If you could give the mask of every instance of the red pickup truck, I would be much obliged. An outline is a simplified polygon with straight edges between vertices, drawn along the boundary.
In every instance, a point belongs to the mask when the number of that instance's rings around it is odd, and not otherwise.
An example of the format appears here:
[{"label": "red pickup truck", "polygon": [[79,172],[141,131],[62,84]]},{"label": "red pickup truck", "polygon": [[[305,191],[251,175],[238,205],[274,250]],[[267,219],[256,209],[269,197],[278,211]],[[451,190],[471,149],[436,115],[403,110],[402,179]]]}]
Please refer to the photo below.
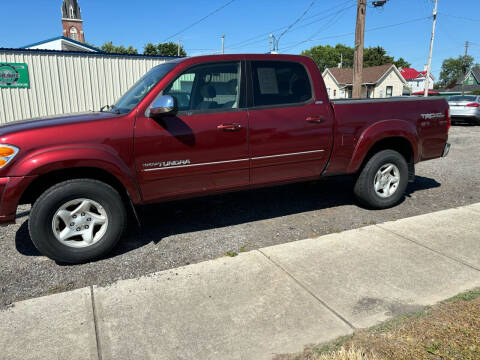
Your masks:
[{"label": "red pickup truck", "polygon": [[31,239],[40,252],[60,262],[77,263],[100,257],[112,249],[121,237],[126,223],[127,209],[134,209],[144,204],[284,183],[313,180],[324,176],[356,174],[355,196],[369,208],[389,208],[402,200],[408,181],[414,181],[414,163],[448,154],[449,107],[444,99],[402,98],[330,101],[319,69],[310,58],[290,55],[224,55],[176,59],[155,67],[139,80],[116,104],[95,112],[16,122],[0,127],[0,223],[4,225],[14,222],[18,204],[32,203],[29,224]]}]

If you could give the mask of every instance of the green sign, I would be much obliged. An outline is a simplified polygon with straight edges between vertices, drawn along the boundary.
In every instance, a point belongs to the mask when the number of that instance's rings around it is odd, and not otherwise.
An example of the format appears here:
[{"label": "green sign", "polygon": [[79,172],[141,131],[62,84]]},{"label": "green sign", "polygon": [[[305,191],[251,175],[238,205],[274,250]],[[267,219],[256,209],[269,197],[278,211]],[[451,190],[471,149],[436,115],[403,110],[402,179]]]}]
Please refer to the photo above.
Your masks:
[{"label": "green sign", "polygon": [[29,88],[30,86],[28,68],[27,64],[23,63],[0,63],[0,88]]}]

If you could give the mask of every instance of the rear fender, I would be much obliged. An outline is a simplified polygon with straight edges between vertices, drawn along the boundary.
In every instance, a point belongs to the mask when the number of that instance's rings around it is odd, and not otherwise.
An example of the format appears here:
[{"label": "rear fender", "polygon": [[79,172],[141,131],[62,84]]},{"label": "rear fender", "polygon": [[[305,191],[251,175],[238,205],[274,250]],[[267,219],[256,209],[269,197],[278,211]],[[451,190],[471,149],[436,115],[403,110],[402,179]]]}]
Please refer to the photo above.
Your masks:
[{"label": "rear fender", "polygon": [[29,154],[17,161],[9,172],[9,176],[39,176],[63,169],[80,168],[97,168],[105,171],[116,177],[123,185],[127,191],[133,203],[138,205],[142,201],[140,191],[132,172],[120,157],[105,149],[86,146],[53,148]]},{"label": "rear fender", "polygon": [[415,127],[412,123],[404,120],[386,120],[375,123],[368,127],[362,132],[356,145],[349,165],[347,169],[347,173],[354,173],[359,170],[368,153],[376,143],[382,140],[390,138],[403,138],[409,141],[410,144],[413,151],[413,159],[416,164],[420,159],[421,150],[420,148],[421,144],[419,136]]}]

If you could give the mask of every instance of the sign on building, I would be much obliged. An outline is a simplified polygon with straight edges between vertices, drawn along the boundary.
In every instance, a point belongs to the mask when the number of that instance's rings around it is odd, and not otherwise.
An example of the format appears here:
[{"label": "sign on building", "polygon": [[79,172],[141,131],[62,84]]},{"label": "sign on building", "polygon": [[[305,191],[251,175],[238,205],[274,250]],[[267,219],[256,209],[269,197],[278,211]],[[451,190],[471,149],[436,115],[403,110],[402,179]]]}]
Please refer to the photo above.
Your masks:
[{"label": "sign on building", "polygon": [[0,88],[28,88],[30,87],[28,67],[26,63],[0,63]]}]

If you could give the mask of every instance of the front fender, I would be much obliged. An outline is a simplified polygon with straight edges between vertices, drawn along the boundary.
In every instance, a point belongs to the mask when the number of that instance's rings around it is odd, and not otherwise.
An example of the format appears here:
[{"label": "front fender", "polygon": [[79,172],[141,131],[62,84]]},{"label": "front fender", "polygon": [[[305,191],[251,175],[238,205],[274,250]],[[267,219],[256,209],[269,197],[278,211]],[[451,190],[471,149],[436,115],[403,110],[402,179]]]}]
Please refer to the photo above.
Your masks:
[{"label": "front fender", "polygon": [[37,151],[26,155],[15,162],[9,172],[8,176],[39,176],[63,169],[74,168],[97,168],[105,171],[116,177],[123,185],[127,191],[133,203],[137,204],[141,202],[141,194],[137,183],[130,169],[120,157],[107,149],[100,148],[86,145],[84,146],[77,145],[68,147],[56,147]]},{"label": "front fender", "polygon": [[371,148],[380,141],[389,138],[403,138],[408,140],[413,150],[414,161],[415,163],[419,161],[421,152],[420,146],[421,142],[415,126],[411,122],[403,120],[394,119],[392,120],[386,120],[375,123],[365,129],[360,135],[354,150],[353,155],[347,169],[347,173],[354,173],[358,171]]}]

